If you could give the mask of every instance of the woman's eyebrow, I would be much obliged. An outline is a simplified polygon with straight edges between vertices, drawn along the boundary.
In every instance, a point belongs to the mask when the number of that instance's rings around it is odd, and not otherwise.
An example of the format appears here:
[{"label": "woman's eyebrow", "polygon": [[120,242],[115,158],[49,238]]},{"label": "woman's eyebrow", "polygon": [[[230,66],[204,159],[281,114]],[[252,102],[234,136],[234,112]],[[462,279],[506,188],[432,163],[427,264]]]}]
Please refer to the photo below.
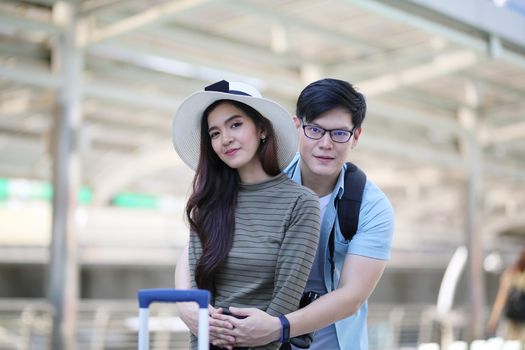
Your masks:
[{"label": "woman's eyebrow", "polygon": [[[236,114],[231,116],[225,120],[224,124],[226,124],[235,119],[236,118],[242,118],[242,116]],[[208,129],[208,133],[209,132],[215,129],[218,129],[218,126],[212,126]]]}]

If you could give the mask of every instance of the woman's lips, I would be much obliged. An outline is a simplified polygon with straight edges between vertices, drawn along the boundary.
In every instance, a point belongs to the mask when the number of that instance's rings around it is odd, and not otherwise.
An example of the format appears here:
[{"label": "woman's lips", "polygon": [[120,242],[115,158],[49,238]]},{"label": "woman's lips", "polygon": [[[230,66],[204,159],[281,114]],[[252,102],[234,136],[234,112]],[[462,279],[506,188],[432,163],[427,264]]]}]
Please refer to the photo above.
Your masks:
[{"label": "woman's lips", "polygon": [[226,151],[225,154],[225,155],[230,156],[232,156],[236,154],[239,149],[237,148],[233,149],[231,149]]}]

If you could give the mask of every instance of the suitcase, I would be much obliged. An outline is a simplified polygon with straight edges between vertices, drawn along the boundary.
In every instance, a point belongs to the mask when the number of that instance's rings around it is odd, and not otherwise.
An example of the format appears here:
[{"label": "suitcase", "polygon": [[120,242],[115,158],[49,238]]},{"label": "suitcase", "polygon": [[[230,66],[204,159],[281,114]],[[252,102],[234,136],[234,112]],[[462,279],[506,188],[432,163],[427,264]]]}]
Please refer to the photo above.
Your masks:
[{"label": "suitcase", "polygon": [[138,346],[138,350],[149,350],[149,330],[148,326],[149,314],[149,307],[151,303],[158,302],[169,303],[193,301],[198,303],[199,307],[198,342],[198,350],[209,350],[209,340],[208,307],[210,296],[208,291],[199,289],[189,290],[181,290],[165,288],[161,289],[144,289],[138,291],[139,311],[139,323]]}]

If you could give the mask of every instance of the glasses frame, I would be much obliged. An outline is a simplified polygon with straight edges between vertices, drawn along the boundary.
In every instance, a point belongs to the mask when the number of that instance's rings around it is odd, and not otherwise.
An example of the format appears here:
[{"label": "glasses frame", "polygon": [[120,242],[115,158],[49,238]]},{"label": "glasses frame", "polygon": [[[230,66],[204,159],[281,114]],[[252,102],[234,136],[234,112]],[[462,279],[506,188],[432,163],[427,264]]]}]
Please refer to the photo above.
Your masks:
[{"label": "glasses frame", "polygon": [[[356,128],[355,127],[351,130],[339,129],[326,129],[314,124],[303,124],[302,126],[303,132],[305,136],[306,137],[313,140],[318,140],[322,139],[327,132],[329,133],[330,137],[331,140],[336,143],[348,143],[351,139],[354,134]],[[342,131],[347,132],[350,134],[347,140],[345,141],[339,141],[335,140],[333,134],[331,134],[335,131]],[[323,131],[319,138],[315,138],[308,135],[307,136],[306,128],[309,127],[315,127]]]}]

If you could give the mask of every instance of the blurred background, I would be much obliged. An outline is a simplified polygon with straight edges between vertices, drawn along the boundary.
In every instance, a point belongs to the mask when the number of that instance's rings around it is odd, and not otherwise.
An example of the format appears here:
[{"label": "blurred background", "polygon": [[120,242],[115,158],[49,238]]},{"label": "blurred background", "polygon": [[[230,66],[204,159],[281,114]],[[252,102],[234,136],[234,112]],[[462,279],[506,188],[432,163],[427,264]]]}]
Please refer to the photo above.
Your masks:
[{"label": "blurred background", "polygon": [[[429,344],[440,347],[487,338],[485,327],[501,273],[525,246],[525,0],[384,0],[149,0],[1,0],[0,5],[0,349],[136,349],[137,289],[173,287],[174,266],[189,233],[182,214],[193,174],[174,152],[170,137],[171,116],[184,97],[220,79],[248,82],[293,113],[297,95],[308,83],[327,76],[350,81],[366,95],[369,107],[360,143],[348,160],[357,163],[391,200],[397,214],[391,262],[370,300],[369,335],[371,349],[417,349]],[[187,349],[187,332],[172,306],[152,307],[151,349]]]}]

